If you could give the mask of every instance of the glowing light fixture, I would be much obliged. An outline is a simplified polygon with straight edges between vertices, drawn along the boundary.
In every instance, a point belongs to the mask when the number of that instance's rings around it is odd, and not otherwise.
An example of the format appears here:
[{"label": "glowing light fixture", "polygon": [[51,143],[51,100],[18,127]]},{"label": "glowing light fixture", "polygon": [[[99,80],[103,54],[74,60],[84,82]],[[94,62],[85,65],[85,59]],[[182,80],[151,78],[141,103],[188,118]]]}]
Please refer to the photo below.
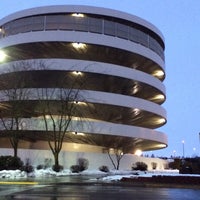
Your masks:
[{"label": "glowing light fixture", "polygon": [[164,74],[165,73],[161,70],[158,70],[154,72],[153,75],[158,77],[162,77]]},{"label": "glowing light fixture", "polygon": [[73,71],[72,73],[75,75],[81,75],[83,73],[79,71]]},{"label": "glowing light fixture", "polygon": [[163,118],[159,118],[161,119],[158,119],[158,123],[161,124],[166,122],[167,121]]},{"label": "glowing light fixture", "polygon": [[84,136],[86,134],[79,132],[75,132],[77,131],[73,132],[72,133],[72,134],[77,135]]},{"label": "glowing light fixture", "polygon": [[45,115],[45,116],[46,119],[50,119],[52,117],[49,115]]},{"label": "glowing light fixture", "polygon": [[87,105],[86,104],[85,102],[78,101],[74,101],[75,104],[83,105]]},{"label": "glowing light fixture", "polygon": [[140,113],[140,109],[136,108],[134,110],[133,108],[133,112],[135,115],[139,115]]},{"label": "glowing light fixture", "polygon": [[168,146],[165,144],[158,144],[157,147],[160,148],[164,148]]},{"label": "glowing light fixture", "polygon": [[138,156],[141,156],[142,155],[142,151],[139,149],[137,149],[134,154]]},{"label": "glowing light fixture", "polygon": [[72,43],[72,46],[77,49],[85,49],[86,48],[86,44],[77,42],[73,42],[75,43]]},{"label": "glowing light fixture", "polygon": [[7,56],[4,51],[0,50],[0,62],[3,62],[6,58]]},{"label": "glowing light fixture", "polygon": [[84,17],[84,14],[80,13],[73,13],[72,16],[76,17],[80,17],[80,18]]},{"label": "glowing light fixture", "polygon": [[0,33],[4,34],[4,30],[1,26],[0,29]]},{"label": "glowing light fixture", "polygon": [[154,99],[164,100],[165,98],[166,97],[162,94],[159,94],[155,96]]},{"label": "glowing light fixture", "polygon": [[133,87],[133,92],[131,93],[135,94],[139,91],[140,87],[139,84],[136,83]]}]

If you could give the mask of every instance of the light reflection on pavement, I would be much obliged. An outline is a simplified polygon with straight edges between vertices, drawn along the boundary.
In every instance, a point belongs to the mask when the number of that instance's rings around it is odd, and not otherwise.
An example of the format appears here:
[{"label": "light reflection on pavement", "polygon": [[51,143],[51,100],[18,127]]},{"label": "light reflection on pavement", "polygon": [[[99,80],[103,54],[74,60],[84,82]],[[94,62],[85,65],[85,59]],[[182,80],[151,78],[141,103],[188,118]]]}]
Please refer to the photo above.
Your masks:
[{"label": "light reflection on pavement", "polygon": [[72,177],[67,177],[39,179],[33,181],[39,181],[39,185],[0,185],[0,200],[13,200],[17,199],[28,200],[88,200],[134,200],[132,199],[141,200],[139,199],[148,200],[194,200],[199,199],[200,195],[200,190],[196,189],[165,188],[145,187],[135,187],[130,185],[122,184],[118,185],[113,183],[107,184],[101,182],[95,181],[90,181],[92,177],[86,176],[76,176]]},{"label": "light reflection on pavement", "polygon": [[36,186],[25,188],[19,188],[11,192],[11,188],[5,191],[4,196],[1,192],[1,200],[21,199],[26,200],[32,199],[43,200],[103,200],[131,200],[135,199],[138,200],[142,199],[147,200],[190,200],[199,199],[200,194],[200,190],[187,189],[159,188],[153,188],[125,186],[125,187],[121,186],[103,185],[75,185],[63,184],[61,185],[40,186]]}]

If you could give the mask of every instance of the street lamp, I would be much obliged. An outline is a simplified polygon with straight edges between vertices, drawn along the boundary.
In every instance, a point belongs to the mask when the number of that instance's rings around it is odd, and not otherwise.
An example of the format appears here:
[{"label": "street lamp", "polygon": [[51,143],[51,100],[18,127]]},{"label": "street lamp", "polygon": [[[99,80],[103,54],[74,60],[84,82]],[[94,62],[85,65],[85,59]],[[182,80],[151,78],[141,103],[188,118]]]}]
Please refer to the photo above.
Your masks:
[{"label": "street lamp", "polygon": [[193,147],[193,155],[191,156],[195,157],[196,155],[196,149],[197,148]]},{"label": "street lamp", "polygon": [[173,150],[173,156],[175,159],[176,155],[176,150]]},{"label": "street lamp", "polygon": [[184,146],[185,142],[186,141],[182,140],[182,144],[183,154],[183,159],[185,156],[185,150]]}]

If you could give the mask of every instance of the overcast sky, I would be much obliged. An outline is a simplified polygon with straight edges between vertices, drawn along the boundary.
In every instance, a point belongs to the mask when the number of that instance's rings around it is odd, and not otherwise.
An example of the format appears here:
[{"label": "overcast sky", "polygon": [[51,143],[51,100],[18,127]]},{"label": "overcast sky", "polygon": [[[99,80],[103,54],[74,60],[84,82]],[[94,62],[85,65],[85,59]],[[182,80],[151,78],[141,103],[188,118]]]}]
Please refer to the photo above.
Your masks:
[{"label": "overcast sky", "polygon": [[76,4],[97,6],[115,9],[133,14],[150,22],[156,26],[164,35],[166,47],[165,51],[166,65],[166,78],[164,82],[167,90],[167,101],[163,105],[167,111],[168,121],[166,125],[159,129],[160,131],[164,132],[168,135],[169,145],[166,149],[152,152],[156,155],[163,156],[168,156],[173,155],[173,151],[176,151],[177,156],[183,156],[183,147],[182,140],[185,140],[184,148],[186,157],[196,154],[200,155],[200,145],[199,141],[200,123],[200,37],[200,0],[114,0],[14,0],[1,0],[0,9],[0,18],[17,11],[28,8],[49,5]]}]

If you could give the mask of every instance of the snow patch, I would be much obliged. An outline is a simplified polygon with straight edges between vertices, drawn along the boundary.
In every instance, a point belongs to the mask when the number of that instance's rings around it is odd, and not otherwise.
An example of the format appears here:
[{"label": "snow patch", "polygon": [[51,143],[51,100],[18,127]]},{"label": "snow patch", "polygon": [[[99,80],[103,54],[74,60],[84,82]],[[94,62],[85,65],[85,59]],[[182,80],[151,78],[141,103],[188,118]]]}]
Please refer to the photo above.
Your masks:
[{"label": "snow patch", "polygon": [[[3,179],[16,179],[32,177],[38,178],[47,177],[57,177],[61,176],[78,175],[87,175],[91,176],[94,175],[94,178],[91,177],[91,180],[96,181],[107,181],[105,182],[114,181],[118,181],[122,179],[123,177],[128,178],[147,177],[151,177],[155,175],[165,175],[172,176],[176,175],[182,176],[186,176],[186,174],[179,174],[179,170],[163,170],[159,171],[155,170],[143,172],[139,171],[119,170],[112,170],[109,172],[102,172],[98,170],[86,170],[82,172],[78,173],[73,173],[68,169],[66,169],[60,172],[56,172],[51,169],[52,168],[48,168],[46,169],[38,169],[40,170],[35,169],[34,172],[30,173],[27,174],[26,172],[18,170],[4,170],[0,171],[0,178]],[[191,176],[189,173],[187,176]],[[96,179],[95,176],[99,176]],[[196,176],[200,176],[200,175],[194,175]]]},{"label": "snow patch", "polygon": [[27,178],[27,173],[23,171],[17,170],[4,170],[0,171],[0,178],[12,178],[10,179],[19,178]]}]

